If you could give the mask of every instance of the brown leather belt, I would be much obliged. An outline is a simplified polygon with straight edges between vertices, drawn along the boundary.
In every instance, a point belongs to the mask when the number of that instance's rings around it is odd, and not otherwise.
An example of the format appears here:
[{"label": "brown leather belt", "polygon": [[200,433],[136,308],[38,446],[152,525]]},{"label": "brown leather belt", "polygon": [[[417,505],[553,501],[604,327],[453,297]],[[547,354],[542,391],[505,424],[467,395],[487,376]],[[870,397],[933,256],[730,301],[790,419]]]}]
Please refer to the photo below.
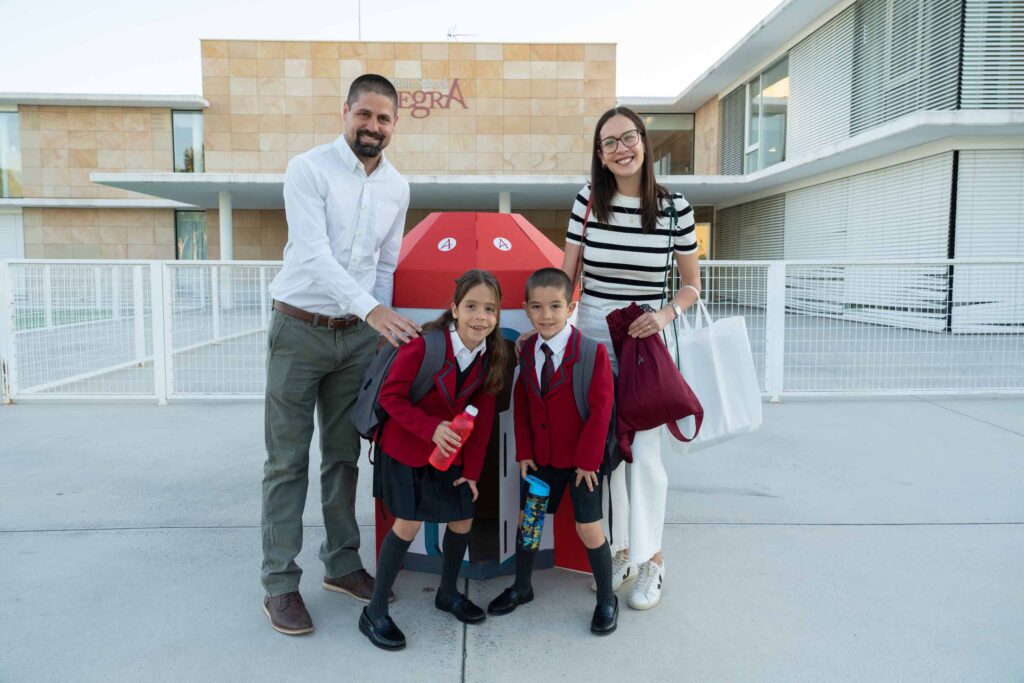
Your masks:
[{"label": "brown leather belt", "polygon": [[356,315],[349,315],[337,317],[331,317],[306,311],[276,300],[273,303],[273,309],[284,314],[312,325],[325,327],[331,330],[344,330],[358,325],[362,320]]}]

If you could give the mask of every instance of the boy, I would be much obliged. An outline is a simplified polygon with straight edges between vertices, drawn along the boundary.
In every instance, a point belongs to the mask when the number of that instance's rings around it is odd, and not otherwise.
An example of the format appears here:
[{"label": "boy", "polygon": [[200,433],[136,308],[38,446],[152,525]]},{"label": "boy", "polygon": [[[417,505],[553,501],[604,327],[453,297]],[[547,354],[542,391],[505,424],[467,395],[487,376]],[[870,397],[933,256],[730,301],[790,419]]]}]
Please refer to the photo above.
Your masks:
[{"label": "boy", "polygon": [[[614,388],[608,353],[604,346],[598,345],[588,398],[589,416],[585,422],[577,410],[572,379],[572,366],[580,357],[580,331],[566,323],[574,308],[571,279],[560,269],[544,268],[533,273],[527,280],[524,310],[537,333],[523,344],[521,371],[514,388],[516,450],[522,477],[531,472],[551,487],[546,513],[555,514],[567,487],[573,506],[578,534],[585,545],[597,588],[597,605],[591,623],[591,631],[601,636],[613,632],[617,625],[618,601],[612,589],[612,563],[610,550],[601,525],[601,479],[599,475],[611,416]],[[521,537],[516,544],[516,582],[490,603],[487,610],[492,614],[507,614],[534,598],[531,581],[535,551],[524,549]],[[525,500],[526,486],[524,481],[520,500]]]}]

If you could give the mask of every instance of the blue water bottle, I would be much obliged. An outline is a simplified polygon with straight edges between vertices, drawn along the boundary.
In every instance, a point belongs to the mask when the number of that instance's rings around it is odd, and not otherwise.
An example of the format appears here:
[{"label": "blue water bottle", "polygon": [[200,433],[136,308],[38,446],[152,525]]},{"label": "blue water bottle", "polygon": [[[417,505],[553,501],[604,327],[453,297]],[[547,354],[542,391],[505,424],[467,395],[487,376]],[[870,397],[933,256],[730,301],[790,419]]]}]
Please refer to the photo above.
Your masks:
[{"label": "blue water bottle", "polygon": [[527,475],[524,479],[530,484],[523,511],[523,518],[520,529],[520,544],[523,549],[529,551],[539,550],[550,489],[549,485],[533,475]]}]

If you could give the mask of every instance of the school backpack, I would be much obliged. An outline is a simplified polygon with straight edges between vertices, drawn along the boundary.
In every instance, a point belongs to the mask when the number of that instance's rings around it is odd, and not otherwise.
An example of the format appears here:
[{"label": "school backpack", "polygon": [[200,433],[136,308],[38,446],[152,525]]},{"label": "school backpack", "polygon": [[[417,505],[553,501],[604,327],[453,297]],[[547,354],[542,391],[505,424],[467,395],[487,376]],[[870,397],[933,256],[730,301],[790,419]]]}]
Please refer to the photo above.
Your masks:
[{"label": "school backpack", "polygon": [[[373,442],[379,437],[381,426],[388,416],[378,403],[380,390],[399,349],[387,343],[378,353],[364,374],[358,396],[349,413],[349,418],[361,436]],[[425,354],[419,370],[412,384],[410,395],[411,402],[415,404],[428,394],[433,384],[434,377],[443,367],[446,351],[445,331],[439,329],[432,329],[424,334]]]}]

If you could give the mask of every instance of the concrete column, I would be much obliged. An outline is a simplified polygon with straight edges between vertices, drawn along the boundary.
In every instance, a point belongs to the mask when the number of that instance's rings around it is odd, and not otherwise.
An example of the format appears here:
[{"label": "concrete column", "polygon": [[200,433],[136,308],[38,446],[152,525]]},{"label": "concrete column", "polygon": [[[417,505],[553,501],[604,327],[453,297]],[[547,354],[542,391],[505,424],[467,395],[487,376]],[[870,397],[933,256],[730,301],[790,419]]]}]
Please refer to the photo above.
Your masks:
[{"label": "concrete column", "polygon": [[220,245],[220,260],[233,260],[233,227],[232,202],[230,192],[226,191],[219,191],[219,223]]},{"label": "concrete column", "polygon": [[511,192],[499,192],[499,205],[498,209],[499,213],[511,213]]}]

